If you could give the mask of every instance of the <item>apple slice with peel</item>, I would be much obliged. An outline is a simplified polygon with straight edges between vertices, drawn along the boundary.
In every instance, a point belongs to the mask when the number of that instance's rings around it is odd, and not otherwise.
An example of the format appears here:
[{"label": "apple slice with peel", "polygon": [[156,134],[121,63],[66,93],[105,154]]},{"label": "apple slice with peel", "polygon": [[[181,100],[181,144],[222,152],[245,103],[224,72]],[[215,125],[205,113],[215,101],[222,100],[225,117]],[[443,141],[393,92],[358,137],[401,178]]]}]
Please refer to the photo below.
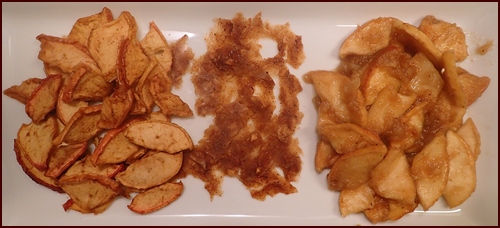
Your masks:
[{"label": "apple slice with peel", "polygon": [[174,183],[169,183],[169,182],[140,193],[135,196],[132,201],[127,207],[132,211],[140,214],[144,214],[156,211],[170,204],[178,198],[179,198],[183,191],[183,183],[179,181],[180,182]]},{"label": "apple slice with peel", "polygon": [[38,123],[44,119],[47,115],[50,112],[56,108],[58,98],[59,90],[62,84],[62,77],[61,73],[56,75],[51,75],[44,79],[40,85],[35,89],[26,103],[25,110],[27,114],[32,120],[34,123]]},{"label": "apple slice with peel", "polygon": [[69,145],[61,145],[50,154],[48,161],[48,168],[44,174],[49,177],[57,178],[78,160],[87,150],[87,142],[82,142],[84,143]]},{"label": "apple slice with peel", "polygon": [[185,129],[176,124],[157,120],[148,120],[144,121],[133,122],[125,131],[125,136],[132,142],[140,146],[153,150],[164,151],[168,153],[176,153],[188,149],[192,149],[193,147],[192,139]]}]

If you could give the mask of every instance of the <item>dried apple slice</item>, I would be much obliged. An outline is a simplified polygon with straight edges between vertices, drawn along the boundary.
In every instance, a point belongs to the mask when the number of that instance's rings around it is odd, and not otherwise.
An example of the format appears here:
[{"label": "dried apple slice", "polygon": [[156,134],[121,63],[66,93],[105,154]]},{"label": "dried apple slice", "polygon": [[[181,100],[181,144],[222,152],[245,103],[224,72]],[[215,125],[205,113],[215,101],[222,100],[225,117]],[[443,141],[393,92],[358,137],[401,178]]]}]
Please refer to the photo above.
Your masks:
[{"label": "dried apple slice", "polygon": [[101,101],[112,93],[114,89],[114,83],[106,81],[102,75],[91,71],[87,71],[79,78],[76,84],[73,89],[72,94],[72,100],[96,101]]},{"label": "dried apple slice", "polygon": [[87,66],[93,72],[101,72],[98,66],[86,47],[79,43],[74,41],[68,41],[67,39],[41,34],[35,38],[41,42],[38,58],[50,66],[55,66],[59,68],[66,73],[71,73],[76,66],[82,64]]},{"label": "dried apple slice", "polygon": [[446,138],[444,134],[439,134],[414,157],[412,163],[410,170],[411,174],[414,179],[419,201],[424,211],[426,211],[435,204],[435,203],[442,195],[447,183],[449,170],[448,161],[449,160],[448,153],[446,149],[447,143]]},{"label": "dried apple slice", "polygon": [[193,116],[193,113],[188,104],[187,104],[178,96],[165,89],[165,86],[163,86],[161,80],[166,77],[160,77],[156,75],[151,78],[149,85],[150,85],[150,90],[155,102],[158,106],[163,114],[168,115],[173,115],[186,117],[189,116]]},{"label": "dried apple slice", "polygon": [[379,17],[371,20],[358,27],[348,38],[346,38],[339,50],[340,55],[340,59],[344,59],[346,57],[350,55],[370,55],[387,46],[389,43],[391,36],[392,23],[395,18],[387,17]]},{"label": "dried apple slice", "polygon": [[160,209],[167,206],[180,197],[182,193],[184,188],[183,183],[179,181],[180,182],[174,183],[166,183],[146,191],[138,194],[134,197],[132,201],[127,207],[132,211],[141,214],[146,214]]},{"label": "dried apple slice", "polygon": [[160,185],[166,182],[178,173],[182,165],[183,157],[183,153],[181,152],[175,154],[171,154],[162,152],[153,152],[149,151],[147,156],[144,157],[128,166],[125,171],[117,174],[115,178],[120,184],[137,189],[148,189],[152,187]]},{"label": "dried apple slice", "polygon": [[50,153],[53,148],[52,141],[58,132],[58,126],[57,119],[54,115],[50,115],[38,124],[32,122],[29,124],[22,124],[17,134],[17,139],[22,149],[26,154],[26,157],[34,167],[41,171],[45,171],[47,168],[47,161]]},{"label": "dried apple slice", "polygon": [[126,130],[125,135],[130,141],[138,145],[149,149],[163,151],[170,153],[176,153],[188,149],[192,149],[193,147],[192,139],[185,129],[176,124],[157,120],[149,120],[145,121],[133,122]]},{"label": "dried apple slice", "polygon": [[45,172],[39,170],[31,164],[31,163],[26,157],[26,152],[24,152],[17,139],[14,139],[14,149],[16,156],[17,161],[21,167],[24,172],[35,182],[54,191],[61,193],[65,193],[56,182],[55,178],[45,176],[44,174]]},{"label": "dried apple slice", "polygon": [[109,130],[103,138],[104,139],[100,140],[94,151],[90,157],[91,162],[95,165],[120,163],[125,161],[138,152],[142,148],[129,141],[125,136],[125,131],[129,125],[143,119],[136,118],[128,121],[120,126],[120,127]]},{"label": "dried apple slice", "polygon": [[69,198],[63,205],[63,209],[66,211],[70,210],[74,210],[84,214],[88,214],[92,213],[95,215],[99,214],[103,212],[111,205],[113,201],[109,201],[109,202],[97,207],[90,211],[82,209],[78,205],[74,203],[73,199]]},{"label": "dried apple slice", "polygon": [[84,101],[79,101],[75,100],[68,102],[64,100],[65,92],[64,92],[66,85],[61,88],[61,89],[59,93],[57,102],[56,107],[56,114],[59,120],[65,125],[66,125],[74,114],[74,113],[78,111],[79,108],[88,106],[88,102]]},{"label": "dried apple slice", "polygon": [[125,168],[124,164],[115,164],[93,165],[90,160],[88,155],[82,159],[75,162],[59,179],[60,180],[71,178],[72,176],[85,175],[90,174],[88,175],[103,176],[110,178],[114,178],[118,173],[123,171]]},{"label": "dried apple slice", "polygon": [[75,41],[82,44],[83,46],[87,47],[88,41],[91,31],[97,27],[102,24],[113,20],[113,15],[111,11],[106,7],[104,7],[101,12],[85,17],[79,18],[74,24],[70,32],[67,37],[68,41]]},{"label": "dried apple slice", "polygon": [[45,173],[46,176],[54,178],[57,178],[78,160],[87,150],[87,142],[84,142],[80,144],[68,145],[60,145],[57,149],[53,150],[49,157],[48,162],[48,167]]},{"label": "dried apple slice", "polygon": [[143,39],[140,42],[140,44],[144,50],[144,51],[148,57],[154,56],[158,61],[158,62],[164,70],[165,72],[169,72],[171,68],[173,58],[171,49],[163,34],[154,22],[150,22],[150,29]]},{"label": "dried apple slice", "polygon": [[449,157],[449,170],[448,181],[444,190],[443,196],[450,208],[454,208],[462,204],[465,200],[469,198],[476,188],[476,165],[470,149],[465,141],[458,134],[450,130],[446,132],[447,145],[446,149]]},{"label": "dried apple slice", "polygon": [[125,77],[128,85],[132,85],[137,79],[139,79],[148,67],[150,63],[150,60],[141,47],[140,42],[136,39],[129,39],[131,40],[125,44],[127,45],[122,45],[119,50],[120,54],[118,55],[123,55],[124,60],[124,64],[126,75]]},{"label": "dried apple slice", "polygon": [[27,100],[31,97],[31,95],[37,88],[42,83],[43,79],[39,78],[30,78],[26,80],[25,80],[19,85],[15,85],[8,88],[3,91],[4,94],[14,99],[15,99],[24,104],[26,104]]},{"label": "dried apple slice", "polygon": [[34,123],[38,123],[44,119],[48,113],[55,109],[57,102],[58,98],[59,90],[62,84],[62,75],[51,75],[43,80],[43,82],[35,89],[26,103],[25,108],[27,115],[31,118]]},{"label": "dried apple slice", "polygon": [[121,194],[121,188],[119,184],[112,179],[103,176],[87,175],[79,175],[77,176],[72,176],[71,178],[67,178],[63,180],[59,180],[58,183],[64,191],[66,193],[67,193],[77,206],[83,210],[87,211],[91,211],[101,206],[110,202],[117,196]]},{"label": "dried apple slice", "polygon": [[115,20],[102,24],[95,28],[90,34],[88,42],[88,48],[90,55],[94,58],[102,73],[105,80],[108,81],[112,81],[117,77],[116,73],[119,51],[120,46],[123,40],[128,38],[131,39],[135,38],[137,34],[137,25],[133,16],[127,11],[123,11]]},{"label": "dried apple slice", "polygon": [[62,131],[57,137],[53,139],[52,144],[58,145],[64,142],[68,144],[76,144],[81,143],[90,139],[97,135],[97,134],[103,130],[97,126],[97,122],[100,120],[101,114],[101,109],[102,105],[101,104],[93,106],[82,107],[73,115],[69,122]]},{"label": "dried apple slice", "polygon": [[346,189],[354,189],[369,181],[370,177],[370,173],[374,167],[376,167],[379,162],[383,160],[387,150],[384,145],[379,145],[375,146],[372,146],[361,148],[357,150],[341,155],[332,167],[327,177],[329,189],[340,191]]}]

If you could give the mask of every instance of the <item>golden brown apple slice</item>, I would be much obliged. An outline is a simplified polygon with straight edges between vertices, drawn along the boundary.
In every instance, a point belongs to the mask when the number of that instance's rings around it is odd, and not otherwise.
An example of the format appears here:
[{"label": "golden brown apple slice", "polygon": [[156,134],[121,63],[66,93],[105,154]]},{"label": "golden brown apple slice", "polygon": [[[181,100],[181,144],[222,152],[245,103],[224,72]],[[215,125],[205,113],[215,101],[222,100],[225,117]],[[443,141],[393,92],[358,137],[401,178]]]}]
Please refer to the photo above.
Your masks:
[{"label": "golden brown apple slice", "polygon": [[59,120],[65,125],[66,125],[74,114],[76,112],[77,112],[80,107],[86,107],[88,106],[88,102],[84,101],[79,101],[75,100],[71,101],[68,102],[64,100],[65,93],[64,91],[66,86],[63,86],[60,91],[58,97],[56,108],[56,114]]},{"label": "golden brown apple slice", "polygon": [[103,176],[87,175],[79,175],[64,179],[58,181],[58,183],[64,191],[66,193],[67,193],[77,206],[83,210],[88,211],[92,211],[98,207],[110,202],[117,196],[121,194],[121,188],[119,184],[112,179]]},{"label": "golden brown apple slice", "polygon": [[4,94],[14,99],[15,99],[24,104],[26,104],[27,100],[31,97],[31,94],[36,90],[38,86],[42,83],[43,79],[39,78],[28,78],[30,79],[25,80],[19,85],[15,85],[8,88],[3,91]]},{"label": "golden brown apple slice", "polygon": [[176,124],[157,120],[149,120],[145,121],[140,121],[132,123],[125,132],[125,136],[132,142],[140,146],[153,150],[164,151],[168,153],[176,153],[184,150],[193,148],[193,144],[190,136],[185,129]]},{"label": "golden brown apple slice", "polygon": [[444,190],[443,195],[449,207],[452,208],[459,206],[472,195],[476,188],[476,169],[475,162],[469,147],[465,141],[456,133],[450,130],[446,133],[447,145],[446,149],[449,157],[449,170],[448,181]]},{"label": "golden brown apple slice", "polygon": [[473,120],[469,117],[456,132],[459,136],[461,136],[468,145],[471,150],[474,161],[478,161],[477,160],[478,157],[481,152],[480,145],[481,147],[481,142],[480,135],[475,124]]},{"label": "golden brown apple slice", "polygon": [[90,139],[97,135],[97,134],[103,130],[97,126],[97,123],[100,119],[101,108],[101,104],[92,106],[82,107],[73,115],[69,122],[64,128],[62,132],[55,138],[54,138],[52,142],[54,145],[58,145],[64,142],[68,144],[76,144],[81,143]]},{"label": "golden brown apple slice", "polygon": [[354,189],[345,189],[340,192],[339,199],[339,206],[342,218],[350,214],[364,211],[373,207],[375,203],[375,193],[367,183],[365,183]]},{"label": "golden brown apple slice", "polygon": [[160,209],[167,206],[180,197],[182,193],[184,188],[183,183],[179,181],[180,182],[174,183],[166,183],[148,190],[140,193],[135,196],[132,201],[127,207],[132,211],[141,214],[146,214]]},{"label": "golden brown apple slice", "polygon": [[419,201],[424,211],[426,211],[435,204],[435,203],[442,195],[447,183],[448,179],[449,166],[448,165],[448,153],[446,149],[447,143],[446,138],[444,134],[439,134],[418,153],[413,159],[410,171],[414,179]]},{"label": "golden brown apple slice", "polygon": [[171,154],[162,152],[154,152],[150,151],[147,156],[142,157],[141,159],[131,164],[122,172],[117,174],[115,178],[120,184],[137,189],[148,189],[152,187],[160,185],[166,182],[178,173],[182,165],[183,157],[183,153],[181,152],[175,154]]},{"label": "golden brown apple slice", "polygon": [[389,218],[390,211],[388,199],[386,199],[380,196],[375,194],[374,199],[374,203],[373,207],[368,209],[364,210],[364,213],[368,220],[374,224],[381,222],[387,221]]},{"label": "golden brown apple slice", "polygon": [[334,150],[329,141],[321,139],[319,139],[317,143],[315,157],[315,168],[316,172],[320,173],[321,172],[325,169],[327,169],[331,168],[333,164],[337,161],[340,156],[340,154],[339,154]]},{"label": "golden brown apple slice", "polygon": [[54,178],[57,178],[78,160],[87,150],[87,142],[84,142],[80,144],[68,145],[60,145],[57,149],[53,150],[49,157],[48,162],[48,167],[45,173],[46,176]]},{"label": "golden brown apple slice", "polygon": [[26,154],[26,157],[34,167],[41,171],[45,171],[47,168],[47,164],[48,158],[50,153],[53,148],[52,141],[58,132],[58,126],[57,119],[54,114],[49,116],[37,124],[32,122],[29,124],[22,124],[18,131],[17,135],[17,139],[22,149]]},{"label": "golden brown apple slice", "polygon": [[97,27],[102,24],[113,20],[113,15],[109,8],[104,7],[101,12],[85,17],[80,18],[74,23],[72,28],[70,32],[66,38],[70,41],[75,41],[82,44],[83,46],[87,47],[89,37],[91,32]]},{"label": "golden brown apple slice", "polygon": [[387,199],[389,210],[388,219],[393,221],[398,220],[404,216],[405,215],[414,211],[418,205],[419,204],[414,201],[415,202],[398,201],[400,200]]},{"label": "golden brown apple slice", "polygon": [[467,102],[467,106],[469,106],[480,97],[483,93],[488,87],[491,81],[491,79],[490,78],[485,76],[481,77],[472,74],[467,72],[460,72],[458,76],[458,78],[462,86]]},{"label": "golden brown apple slice", "polygon": [[73,199],[69,198],[63,205],[63,209],[66,211],[70,210],[74,210],[84,214],[88,214],[92,213],[95,215],[99,214],[103,212],[111,205],[113,201],[112,200],[110,201],[109,202],[97,207],[90,211],[82,209],[78,205],[74,203]]},{"label": "golden brown apple slice", "polygon": [[16,155],[16,159],[19,164],[24,172],[35,182],[54,191],[61,193],[65,193],[64,192],[56,182],[56,178],[48,177],[44,175],[45,172],[39,170],[31,164],[31,163],[26,157],[26,153],[24,152],[17,139],[14,139],[14,150]]},{"label": "golden brown apple slice", "polygon": [[379,145],[375,146],[372,146],[361,148],[357,150],[341,155],[339,159],[333,165],[327,177],[329,189],[340,191],[346,189],[352,189],[356,188],[370,180],[370,173],[384,157],[387,150],[385,145]]},{"label": "golden brown apple slice", "polygon": [[320,126],[317,130],[318,133],[323,139],[328,140],[335,151],[340,154],[344,154],[366,147],[376,145],[383,145],[383,143],[379,137],[379,136],[355,124],[349,123],[344,123],[340,124],[327,124]]},{"label": "golden brown apple slice", "polygon": [[150,90],[155,102],[158,106],[164,115],[171,115],[182,116],[186,117],[189,116],[193,116],[193,113],[188,104],[187,104],[178,96],[174,94],[169,91],[164,89],[165,88],[161,80],[164,80],[165,77],[160,77],[156,75],[151,78],[149,85],[150,85]]},{"label": "golden brown apple slice", "polygon": [[57,102],[60,88],[62,84],[62,75],[52,75],[42,80],[44,81],[35,89],[26,103],[25,110],[27,114],[32,120],[34,123],[38,123],[44,119],[48,113],[55,109]]},{"label": "golden brown apple slice", "polygon": [[140,44],[144,50],[144,51],[148,57],[154,56],[158,61],[158,62],[165,72],[169,72],[171,68],[173,58],[171,49],[163,34],[154,22],[150,22],[150,29],[143,39],[140,42]]},{"label": "golden brown apple slice", "polygon": [[416,196],[416,190],[414,180],[410,173],[410,168],[406,156],[403,151],[396,149],[390,149],[385,157],[371,172],[371,178],[369,182],[370,186],[377,194],[385,198],[403,201],[409,203],[414,203]]},{"label": "golden brown apple slice", "polygon": [[358,27],[349,37],[345,39],[339,51],[341,60],[347,56],[352,55],[370,55],[385,47],[389,44],[391,36],[392,23],[395,18],[387,17],[379,17],[371,20]]}]

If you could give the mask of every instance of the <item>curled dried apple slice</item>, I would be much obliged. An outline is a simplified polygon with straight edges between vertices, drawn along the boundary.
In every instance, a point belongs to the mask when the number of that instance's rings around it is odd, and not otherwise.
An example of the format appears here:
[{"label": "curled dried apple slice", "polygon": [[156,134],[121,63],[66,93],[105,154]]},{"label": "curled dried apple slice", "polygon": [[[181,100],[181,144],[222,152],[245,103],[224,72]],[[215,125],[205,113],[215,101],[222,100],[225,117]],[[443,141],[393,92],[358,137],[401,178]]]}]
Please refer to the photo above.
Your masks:
[{"label": "curled dried apple slice", "polygon": [[82,107],[73,115],[69,122],[62,131],[52,142],[54,145],[58,145],[64,142],[70,144],[76,144],[81,143],[90,139],[97,135],[97,134],[103,130],[97,126],[97,122],[100,120],[101,114],[101,109],[102,105],[93,105],[95,106]]},{"label": "curled dried apple slice", "polygon": [[27,115],[31,118],[34,123],[38,123],[45,118],[47,114],[56,108],[58,98],[59,90],[62,84],[62,75],[58,74],[59,75],[51,75],[43,80],[41,84],[35,89],[28,100],[27,100],[25,108]]},{"label": "curled dried apple slice", "polygon": [[30,78],[26,80],[25,80],[19,85],[15,85],[8,88],[3,91],[4,94],[14,99],[15,99],[24,104],[26,104],[27,100],[31,97],[31,95],[36,88],[42,83],[43,79],[39,78]]},{"label": "curled dried apple slice", "polygon": [[71,145],[61,145],[55,150],[51,154],[48,160],[48,168],[44,174],[49,177],[57,178],[65,171],[77,161],[87,150],[87,142],[83,142],[83,143]]},{"label": "curled dried apple slice", "polygon": [[124,164],[113,164],[93,165],[90,160],[88,155],[82,159],[75,162],[59,179],[60,181],[66,179],[79,175],[88,175],[86,174],[97,176],[104,176],[109,178],[113,178],[120,172],[124,171]]},{"label": "curled dried apple slice", "polygon": [[174,183],[166,183],[146,191],[138,194],[134,197],[132,201],[127,207],[132,211],[140,214],[144,214],[156,211],[170,204],[178,198],[182,193],[184,188],[183,183],[179,181],[180,182]]}]

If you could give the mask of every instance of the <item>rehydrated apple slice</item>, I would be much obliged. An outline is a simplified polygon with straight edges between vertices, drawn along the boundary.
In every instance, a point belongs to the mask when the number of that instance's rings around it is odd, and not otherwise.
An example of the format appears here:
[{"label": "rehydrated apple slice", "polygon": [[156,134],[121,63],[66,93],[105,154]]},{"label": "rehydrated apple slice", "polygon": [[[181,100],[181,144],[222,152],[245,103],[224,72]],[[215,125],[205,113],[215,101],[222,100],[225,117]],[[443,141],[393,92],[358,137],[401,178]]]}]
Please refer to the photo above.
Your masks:
[{"label": "rehydrated apple slice", "polygon": [[192,139],[185,129],[176,124],[157,120],[148,120],[144,121],[140,121],[132,123],[125,132],[125,136],[134,143],[140,146],[153,150],[164,151],[168,153],[176,153],[188,149],[192,149],[193,147]]},{"label": "rehydrated apple slice", "polygon": [[142,148],[137,145],[129,141],[125,136],[125,131],[129,125],[143,119],[135,118],[128,121],[120,126],[120,127],[109,130],[103,138],[99,142],[94,151],[90,157],[91,162],[95,165],[104,164],[109,164],[120,163],[125,161],[138,152]]},{"label": "rehydrated apple slice", "polygon": [[385,198],[403,201],[407,203],[414,203],[416,196],[416,187],[413,178],[410,173],[410,168],[406,157],[403,151],[391,148],[387,153],[383,160],[371,171],[369,184],[375,192],[377,194]]},{"label": "rehydrated apple slice", "polygon": [[17,139],[14,139],[14,149],[16,156],[17,161],[25,173],[35,182],[54,191],[61,193],[65,193],[56,182],[55,178],[45,176],[44,174],[45,172],[39,170],[31,164],[31,162],[26,158],[26,154],[23,150]]},{"label": "rehydrated apple slice", "polygon": [[327,177],[328,185],[329,189],[340,191],[346,189],[352,189],[356,188],[370,180],[370,173],[374,167],[375,167],[383,160],[388,148],[383,145],[377,145],[361,148],[356,150],[342,155],[340,157],[333,165]]},{"label": "rehydrated apple slice", "polygon": [[476,188],[476,165],[470,149],[465,141],[455,132],[450,130],[446,132],[447,145],[446,149],[449,157],[449,170],[448,181],[444,190],[443,195],[449,207],[452,208],[456,207],[462,204],[465,200],[469,198]]},{"label": "rehydrated apple slice", "polygon": [[31,95],[38,87],[43,81],[43,79],[39,78],[30,78],[26,80],[25,80],[19,85],[15,85],[8,88],[3,91],[4,94],[14,99],[15,99],[24,104],[26,104],[27,100],[31,97]]},{"label": "rehydrated apple slice", "polygon": [[41,84],[35,89],[26,103],[25,110],[27,114],[32,120],[34,123],[38,123],[44,119],[48,113],[55,109],[57,102],[58,98],[59,90],[62,84],[62,75],[51,75],[43,80]]},{"label": "rehydrated apple slice", "polygon": [[481,144],[481,141],[479,132],[473,120],[469,117],[456,132],[459,136],[461,136],[468,145],[471,150],[474,161],[478,161],[477,160],[478,157],[481,152],[480,148]]},{"label": "rehydrated apple slice", "polygon": [[463,88],[464,93],[467,101],[467,106],[469,106],[480,97],[483,93],[488,87],[491,81],[491,79],[490,78],[485,76],[481,77],[472,74],[468,72],[463,72],[461,71],[456,73],[458,73],[458,78]]},{"label": "rehydrated apple slice", "polygon": [[135,196],[132,201],[127,207],[132,211],[141,214],[152,213],[150,212],[156,211],[170,204],[178,198],[179,198],[183,191],[183,183],[180,181],[176,183],[166,183],[148,190],[140,193]]},{"label": "rehydrated apple slice", "polygon": [[321,172],[325,169],[327,169],[331,168],[333,164],[337,161],[340,156],[340,154],[339,154],[334,150],[329,141],[323,139],[319,139],[317,143],[315,157],[315,168],[316,172],[320,173]]},{"label": "rehydrated apple slice", "polygon": [[367,183],[365,183],[354,189],[345,189],[340,192],[339,199],[339,205],[342,218],[350,214],[355,213],[361,212],[368,209],[372,208],[375,203],[375,193]]},{"label": "rehydrated apple slice", "polygon": [[82,175],[86,175],[103,176],[110,178],[114,178],[118,173],[123,171],[125,168],[124,164],[113,164],[93,165],[90,160],[88,155],[82,159],[77,161],[61,176],[60,176],[59,180],[62,180],[70,178],[74,176]]},{"label": "rehydrated apple slice", "polygon": [[340,59],[344,59],[346,57],[350,55],[370,55],[374,53],[388,45],[390,41],[391,35],[392,23],[395,18],[389,17],[379,17],[371,20],[358,27],[349,37],[345,39],[339,51],[340,55]]},{"label": "rehydrated apple slice", "polygon": [[87,150],[87,142],[84,142],[80,144],[68,145],[60,145],[57,149],[53,150],[49,157],[48,162],[48,168],[44,174],[49,177],[57,178],[65,171],[77,161]]},{"label": "rehydrated apple slice", "polygon": [[335,151],[340,154],[344,154],[366,147],[376,145],[383,145],[383,143],[379,137],[379,136],[355,124],[349,123],[344,123],[340,124],[327,124],[320,126],[317,130],[320,136],[325,139],[329,141]]},{"label": "rehydrated apple slice", "polygon": [[439,72],[425,55],[421,52],[417,52],[412,58],[409,62],[409,71],[414,72],[409,85],[413,91],[417,94],[418,100],[432,104],[437,101],[438,96],[444,86],[444,82]]},{"label": "rehydrated apple slice", "polygon": [[17,135],[17,139],[22,149],[26,154],[26,157],[34,167],[41,171],[45,171],[47,168],[47,161],[50,153],[54,146],[51,142],[58,133],[58,127],[57,118],[53,115],[49,115],[38,124],[33,122],[29,124],[22,124],[18,131]]},{"label": "rehydrated apple slice", "polygon": [[431,15],[427,15],[421,22],[418,28],[420,30],[429,37],[429,38],[435,45],[440,51],[445,52],[443,51],[453,50],[455,54],[457,62],[463,61],[467,58],[468,54],[466,41],[466,37],[462,29],[455,24],[440,20]]},{"label": "rehydrated apple slice", "polygon": [[64,191],[66,193],[67,193],[77,206],[83,210],[88,211],[92,211],[98,207],[110,202],[117,196],[121,194],[121,188],[119,184],[112,179],[102,176],[94,175],[90,175],[82,175],[74,176],[58,181],[58,183]]},{"label": "rehydrated apple slice", "polygon": [[449,168],[448,163],[449,159],[447,149],[446,151],[447,142],[444,134],[439,134],[414,157],[412,163],[410,170],[411,174],[414,179],[419,201],[424,211],[426,211],[435,204],[435,203],[442,195],[447,183]]},{"label": "rehydrated apple slice", "polygon": [[74,114],[67,125],[65,126],[63,130],[52,142],[54,145],[58,145],[64,142],[68,144],[76,144],[81,143],[90,139],[97,135],[102,129],[96,126],[101,117],[101,109],[102,105],[93,105],[95,106],[82,107]]},{"label": "rehydrated apple slice", "polygon": [[115,178],[120,184],[137,189],[146,189],[163,184],[169,180],[178,173],[182,165],[183,157],[183,153],[181,152],[175,154],[171,154],[163,152],[149,151],[148,154],[139,160],[129,165],[124,172],[118,173]]}]

